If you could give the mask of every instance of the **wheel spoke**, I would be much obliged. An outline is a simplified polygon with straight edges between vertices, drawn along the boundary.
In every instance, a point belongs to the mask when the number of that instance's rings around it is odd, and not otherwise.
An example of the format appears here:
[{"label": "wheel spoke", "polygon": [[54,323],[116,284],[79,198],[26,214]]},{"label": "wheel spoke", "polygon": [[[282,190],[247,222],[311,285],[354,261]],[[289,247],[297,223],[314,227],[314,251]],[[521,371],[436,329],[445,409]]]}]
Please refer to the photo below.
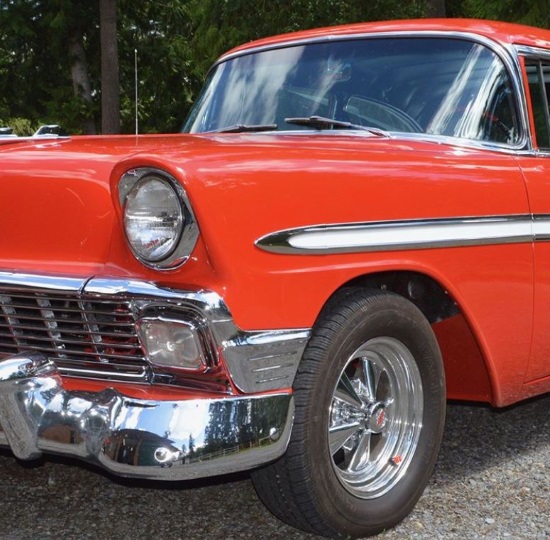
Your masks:
[{"label": "wheel spoke", "polygon": [[370,457],[370,453],[371,433],[366,430],[361,436],[356,448],[354,451],[348,466],[348,471],[354,472],[359,470],[363,468],[368,461]]},{"label": "wheel spoke", "polygon": [[361,430],[362,426],[360,422],[353,422],[339,425],[329,428],[329,443],[331,455],[333,455],[345,445],[348,440]]},{"label": "wheel spoke", "polygon": [[370,362],[366,359],[363,359],[363,368],[365,372],[365,377],[368,382],[370,396],[369,396],[372,401],[378,401],[380,397],[379,395],[380,387],[380,381],[383,370],[377,362]]},{"label": "wheel spoke", "polygon": [[368,399],[371,403],[375,400],[376,390],[376,386],[375,382],[371,368],[371,363],[366,357],[362,359],[362,372],[364,383]]},{"label": "wheel spoke", "polygon": [[336,390],[334,394],[334,398],[338,399],[354,408],[354,409],[361,410],[363,404],[360,397],[355,390],[347,374],[343,373],[338,383]]}]

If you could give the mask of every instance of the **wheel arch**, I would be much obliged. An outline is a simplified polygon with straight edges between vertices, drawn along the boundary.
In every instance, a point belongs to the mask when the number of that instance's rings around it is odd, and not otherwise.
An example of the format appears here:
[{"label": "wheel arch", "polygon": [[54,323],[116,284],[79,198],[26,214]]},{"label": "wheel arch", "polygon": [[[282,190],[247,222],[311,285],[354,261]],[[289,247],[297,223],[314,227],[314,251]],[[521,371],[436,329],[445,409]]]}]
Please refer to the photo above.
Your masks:
[{"label": "wheel arch", "polygon": [[469,321],[466,312],[445,286],[430,275],[421,272],[409,270],[391,270],[358,276],[341,285],[325,303],[324,309],[332,298],[351,288],[385,290],[401,296],[415,305],[424,315],[430,323],[437,339],[442,355],[447,385],[447,395],[449,399],[487,402],[492,403],[495,394],[488,359],[481,342],[473,326]]}]

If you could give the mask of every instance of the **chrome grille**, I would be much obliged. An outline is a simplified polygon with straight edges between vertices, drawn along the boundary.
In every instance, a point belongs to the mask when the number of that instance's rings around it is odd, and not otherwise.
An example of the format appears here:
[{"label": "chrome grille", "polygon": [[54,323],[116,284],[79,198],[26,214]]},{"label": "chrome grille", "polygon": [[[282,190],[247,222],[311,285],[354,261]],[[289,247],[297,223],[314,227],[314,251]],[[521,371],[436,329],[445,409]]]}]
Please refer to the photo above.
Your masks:
[{"label": "chrome grille", "polygon": [[135,318],[129,301],[125,300],[99,298],[92,295],[86,296],[76,292],[64,293],[48,291],[37,292],[12,290],[0,288],[0,358],[26,351],[40,351],[56,363],[62,374],[114,380],[147,381],[148,365],[135,330]]}]

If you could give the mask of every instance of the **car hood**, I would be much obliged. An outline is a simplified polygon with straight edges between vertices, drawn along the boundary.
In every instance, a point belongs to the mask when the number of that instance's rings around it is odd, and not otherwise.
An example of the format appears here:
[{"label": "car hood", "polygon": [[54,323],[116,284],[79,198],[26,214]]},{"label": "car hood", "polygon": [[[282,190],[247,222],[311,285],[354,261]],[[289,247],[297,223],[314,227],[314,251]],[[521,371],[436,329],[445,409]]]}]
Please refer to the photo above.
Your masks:
[{"label": "car hood", "polygon": [[[487,152],[420,140],[379,137],[363,132],[342,134],[335,131],[321,134],[302,131],[292,134],[234,134],[92,137],[45,140],[0,140],[0,225],[3,237],[0,253],[0,270],[23,269],[90,275],[108,271],[150,277],[152,273],[135,261],[124,241],[116,191],[117,180],[125,171],[137,167],[153,167],[166,170],[183,184],[192,205],[203,237],[209,242],[209,253],[215,257],[218,248],[238,252],[236,242],[243,242],[252,250],[255,239],[272,231],[327,222],[333,223],[409,217],[398,215],[388,196],[399,196],[398,187],[404,187],[403,196],[408,198],[412,189],[426,189],[426,178],[444,178],[463,161],[457,159],[458,154],[471,153],[468,167],[475,169],[475,160],[484,160]],[[416,204],[411,204],[410,217],[423,217]],[[357,200],[357,193],[371,194],[362,201]],[[314,199],[316,203],[309,206],[303,202]],[[372,183],[372,191],[366,189],[366,182]],[[441,201],[441,211],[445,213],[445,201]]]}]

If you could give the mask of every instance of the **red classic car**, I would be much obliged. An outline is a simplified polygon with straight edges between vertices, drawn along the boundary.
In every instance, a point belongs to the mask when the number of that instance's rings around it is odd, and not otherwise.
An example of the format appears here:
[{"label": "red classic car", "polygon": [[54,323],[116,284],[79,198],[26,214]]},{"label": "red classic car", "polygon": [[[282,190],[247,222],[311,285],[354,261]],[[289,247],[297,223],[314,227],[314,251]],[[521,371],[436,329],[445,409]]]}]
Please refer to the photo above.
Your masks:
[{"label": "red classic car", "polygon": [[156,136],[13,138],[0,139],[0,442],[22,460],[50,453],[80,457],[122,476],[176,481],[249,469],[258,493],[275,515],[298,528],[328,536],[366,536],[395,525],[414,507],[431,475],[442,437],[446,398],[487,402],[499,408],[550,390],[550,31],[485,21],[426,20],[364,24],[302,32],[247,44],[226,54],[215,64],[181,134]]}]

